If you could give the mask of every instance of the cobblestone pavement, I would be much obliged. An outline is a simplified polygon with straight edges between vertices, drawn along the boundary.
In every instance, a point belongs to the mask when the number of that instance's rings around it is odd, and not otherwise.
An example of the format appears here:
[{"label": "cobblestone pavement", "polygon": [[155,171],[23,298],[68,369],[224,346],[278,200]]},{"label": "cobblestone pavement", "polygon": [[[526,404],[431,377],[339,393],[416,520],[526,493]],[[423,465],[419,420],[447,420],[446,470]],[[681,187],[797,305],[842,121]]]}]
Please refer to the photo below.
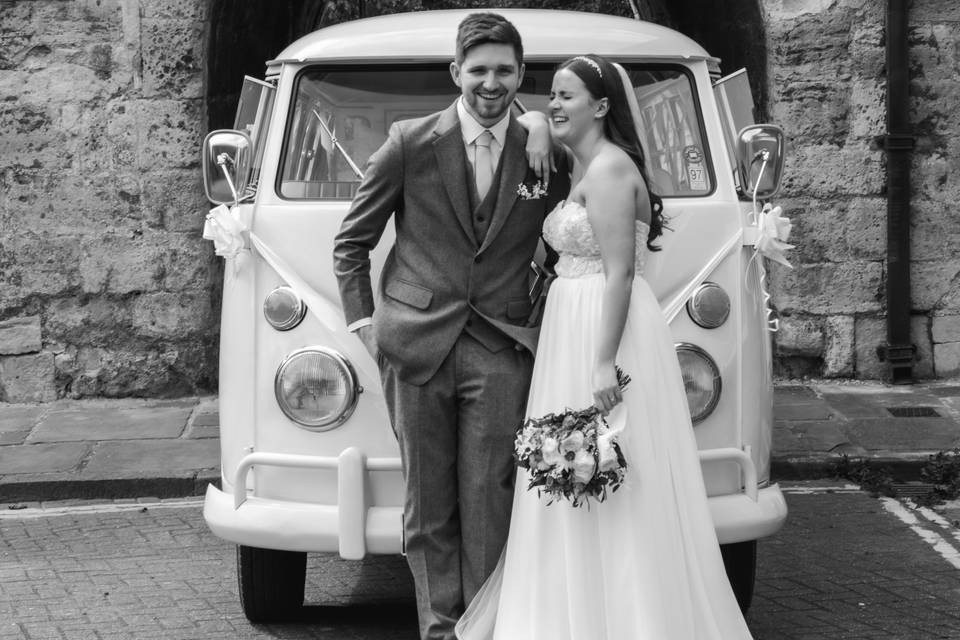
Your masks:
[{"label": "cobblestone pavement", "polygon": [[[401,558],[383,557],[348,563],[329,556],[311,555],[308,568],[307,607],[302,621],[285,625],[253,626],[244,619],[237,596],[233,547],[215,538],[204,526],[198,499],[31,505],[21,510],[0,504],[0,639],[260,639],[414,640],[417,634],[411,583]],[[919,640],[960,637],[960,530],[939,518],[851,490],[826,490],[823,485],[798,483],[784,488],[791,512],[785,530],[760,544],[758,586],[748,620],[756,640]]]}]

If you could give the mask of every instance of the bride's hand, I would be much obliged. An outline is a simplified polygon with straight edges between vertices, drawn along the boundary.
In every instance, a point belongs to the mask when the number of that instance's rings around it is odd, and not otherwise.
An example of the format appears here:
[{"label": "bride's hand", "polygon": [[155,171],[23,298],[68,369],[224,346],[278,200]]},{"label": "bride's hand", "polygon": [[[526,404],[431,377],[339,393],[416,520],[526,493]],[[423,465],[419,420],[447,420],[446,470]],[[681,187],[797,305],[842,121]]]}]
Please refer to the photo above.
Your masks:
[{"label": "bride's hand", "polygon": [[614,364],[599,364],[594,367],[593,378],[593,394],[596,407],[600,410],[603,415],[607,415],[614,407],[622,401],[622,392],[619,386]]},{"label": "bride's hand", "polygon": [[545,187],[549,185],[550,173],[555,170],[552,139],[548,122],[544,114],[534,111],[529,111],[516,119],[528,132],[525,150],[529,166],[534,172],[539,180],[543,182]]}]

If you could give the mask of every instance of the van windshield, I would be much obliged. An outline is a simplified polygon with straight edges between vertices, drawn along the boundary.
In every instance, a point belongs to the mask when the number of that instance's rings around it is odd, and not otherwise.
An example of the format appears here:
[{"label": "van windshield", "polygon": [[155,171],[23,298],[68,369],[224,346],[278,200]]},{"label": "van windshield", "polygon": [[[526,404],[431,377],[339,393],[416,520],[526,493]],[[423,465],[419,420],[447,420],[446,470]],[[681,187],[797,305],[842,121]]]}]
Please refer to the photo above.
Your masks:
[{"label": "van windshield", "polygon": [[[446,65],[388,65],[357,67],[312,67],[299,75],[285,135],[284,154],[278,181],[279,194],[285,199],[350,200],[354,196],[369,156],[386,140],[390,126],[400,120],[423,116],[448,107],[458,95]],[[701,115],[692,80],[680,66],[627,64],[641,110],[641,139],[646,155],[652,190],[662,196],[704,196],[712,192],[714,180],[705,143]],[[555,63],[528,63],[523,84],[517,96],[525,108],[546,111]]]}]

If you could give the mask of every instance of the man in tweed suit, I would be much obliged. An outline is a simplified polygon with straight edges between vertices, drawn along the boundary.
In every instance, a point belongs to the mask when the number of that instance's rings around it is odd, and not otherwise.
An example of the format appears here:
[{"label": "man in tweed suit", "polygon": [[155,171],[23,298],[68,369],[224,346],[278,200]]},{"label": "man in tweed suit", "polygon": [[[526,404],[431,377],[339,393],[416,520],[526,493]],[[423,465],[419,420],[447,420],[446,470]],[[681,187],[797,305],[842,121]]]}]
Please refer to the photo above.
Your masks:
[{"label": "man in tweed suit", "polygon": [[[537,183],[524,155],[526,132],[514,119],[510,107],[524,75],[522,43],[514,26],[497,14],[471,14],[458,26],[456,59],[449,68],[462,96],[448,108],[427,117],[394,124],[384,145],[371,157],[364,180],[336,239],[334,259],[346,320],[378,362],[392,424],[400,446],[406,490],[404,524],[407,557],[415,582],[422,639],[453,640],[455,622],[497,563],[507,535],[515,470],[513,455],[514,430],[523,418],[538,330],[527,326],[531,308],[528,292],[528,272],[545,216],[570,188],[566,170],[552,177],[548,194],[519,188]],[[397,238],[384,267],[376,306],[372,292],[369,256],[392,215]]]}]

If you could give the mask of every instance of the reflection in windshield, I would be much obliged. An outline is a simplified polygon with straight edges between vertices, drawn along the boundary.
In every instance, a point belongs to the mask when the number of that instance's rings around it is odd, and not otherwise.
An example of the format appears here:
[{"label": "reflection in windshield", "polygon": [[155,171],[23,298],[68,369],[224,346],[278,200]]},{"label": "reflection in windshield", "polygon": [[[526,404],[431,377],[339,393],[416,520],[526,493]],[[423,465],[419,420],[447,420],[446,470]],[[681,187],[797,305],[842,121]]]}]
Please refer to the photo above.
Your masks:
[{"label": "reflection in windshield", "polygon": [[[281,196],[293,199],[349,200],[354,196],[369,156],[385,142],[390,126],[400,120],[424,116],[448,107],[458,95],[446,65],[422,66],[398,65],[387,68],[309,69],[300,76],[286,138],[284,161],[279,186]],[[690,80],[678,67],[626,65],[637,90],[641,113],[644,146],[652,189],[663,196],[706,195],[712,190],[712,176],[709,171],[699,115]],[[529,109],[546,111],[555,64],[529,63],[518,98]]]}]

